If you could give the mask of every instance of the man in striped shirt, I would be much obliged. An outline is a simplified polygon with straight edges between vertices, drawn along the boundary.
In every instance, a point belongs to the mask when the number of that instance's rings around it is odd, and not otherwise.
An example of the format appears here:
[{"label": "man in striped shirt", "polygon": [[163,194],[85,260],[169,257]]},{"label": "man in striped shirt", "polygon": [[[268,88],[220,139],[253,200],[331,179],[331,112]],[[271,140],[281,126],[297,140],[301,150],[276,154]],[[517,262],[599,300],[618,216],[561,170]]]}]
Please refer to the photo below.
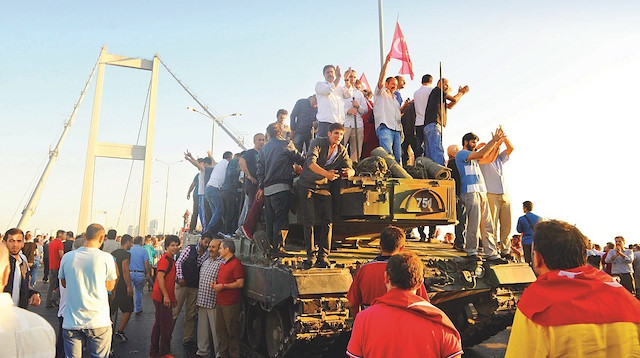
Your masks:
[{"label": "man in striped shirt", "polygon": [[487,191],[479,164],[487,159],[492,150],[501,143],[505,135],[501,128],[497,128],[492,138],[481,150],[475,151],[479,137],[473,133],[466,133],[462,139],[463,149],[458,152],[455,158],[461,179],[460,197],[467,210],[467,226],[466,241],[464,250],[470,260],[477,260],[480,235],[482,238],[483,250],[485,258],[496,263],[502,263],[502,259],[498,255],[494,238],[494,230],[487,198]]}]

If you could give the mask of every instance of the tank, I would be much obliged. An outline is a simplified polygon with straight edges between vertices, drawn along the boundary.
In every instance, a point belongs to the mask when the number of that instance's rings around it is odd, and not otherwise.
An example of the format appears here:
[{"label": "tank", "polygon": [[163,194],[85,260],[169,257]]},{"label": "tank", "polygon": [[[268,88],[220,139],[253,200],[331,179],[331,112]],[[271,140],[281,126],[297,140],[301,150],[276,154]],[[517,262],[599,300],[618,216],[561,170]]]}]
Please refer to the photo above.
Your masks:
[{"label": "tank", "polygon": [[[236,255],[243,263],[245,270],[244,298],[241,322],[242,336],[247,348],[256,356],[278,357],[321,356],[338,340],[346,341],[354,321],[346,305],[346,296],[355,273],[361,265],[371,260],[379,254],[377,235],[388,225],[395,225],[408,230],[419,226],[455,224],[455,185],[453,180],[390,178],[379,176],[357,176],[350,179],[337,179],[332,188],[334,200],[334,219],[330,268],[302,269],[302,261],[306,257],[301,226],[296,215],[297,203],[293,203],[286,240],[286,251],[295,254],[293,258],[270,259],[264,254],[268,245],[264,230],[255,231],[252,240],[239,234],[232,237],[236,245]],[[536,279],[529,265],[516,263],[493,265],[486,262],[468,261],[448,244],[408,241],[405,248],[416,252],[425,262],[425,283],[431,302],[447,313],[461,334],[463,345],[467,347],[477,344],[506,328],[512,322],[518,300],[526,285]],[[186,236],[190,241],[198,238]]]}]

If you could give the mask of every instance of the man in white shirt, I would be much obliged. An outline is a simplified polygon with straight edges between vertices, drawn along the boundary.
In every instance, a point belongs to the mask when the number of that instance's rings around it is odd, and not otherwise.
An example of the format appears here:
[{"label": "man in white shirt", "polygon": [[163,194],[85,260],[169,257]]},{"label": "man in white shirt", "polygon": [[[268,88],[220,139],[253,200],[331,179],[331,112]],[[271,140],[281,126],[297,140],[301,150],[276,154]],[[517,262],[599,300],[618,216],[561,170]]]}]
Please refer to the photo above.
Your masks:
[{"label": "man in white shirt", "polygon": [[390,53],[386,58],[381,70],[374,98],[374,114],[376,130],[380,145],[383,148],[389,153],[393,154],[397,163],[402,164],[401,155],[401,134],[402,130],[401,119],[400,106],[394,94],[397,88],[397,80],[393,77],[388,77],[385,82],[385,75],[387,66],[390,60]]},{"label": "man in white shirt", "polygon": [[112,324],[109,310],[108,291],[112,291],[115,287],[117,275],[114,259],[111,255],[99,249],[105,239],[105,230],[100,224],[90,224],[86,230],[86,239],[85,246],[64,255],[62,259],[58,277],[62,286],[67,289],[66,304],[63,322],[63,332],[65,357],[81,358],[83,354],[83,346],[85,341],[88,356],[97,357],[106,357],[109,353],[112,337]]},{"label": "man in white shirt", "polygon": [[49,358],[55,356],[55,331],[45,319],[34,313],[15,306],[10,294],[3,292],[8,282],[11,269],[9,262],[9,254],[5,244],[0,241],[0,355],[4,357],[10,357]]},{"label": "man in white shirt", "polygon": [[424,130],[425,112],[429,95],[433,89],[432,83],[434,78],[429,74],[425,74],[421,79],[422,86],[414,92],[414,102],[416,114],[415,127],[416,136],[417,142],[416,146],[418,152],[414,153],[416,157],[421,156],[424,152]]},{"label": "man in white shirt", "polygon": [[222,225],[222,220],[224,213],[222,194],[221,189],[225,179],[226,171],[228,165],[233,155],[233,153],[227,150],[223,155],[223,160],[215,165],[205,189],[205,197],[211,209],[211,218],[203,232],[211,231],[217,234],[220,230]]},{"label": "man in white shirt", "polygon": [[344,99],[345,118],[344,122],[345,132],[342,145],[347,146],[349,143],[350,151],[350,157],[353,162],[357,162],[361,156],[363,143],[364,131],[364,124],[362,119],[362,115],[367,113],[368,109],[366,101],[362,92],[354,87],[357,80],[357,75],[356,71],[352,70],[345,74],[345,88],[352,90],[352,96]]},{"label": "man in white shirt", "polygon": [[[318,111],[316,117],[318,121],[318,136],[323,137],[327,137],[328,133],[328,127],[333,123],[338,123],[343,124],[345,117],[343,100],[352,96],[351,90],[339,85],[341,77],[340,66],[326,65],[323,69],[323,73],[325,80],[316,84],[315,88],[317,103],[317,107]],[[351,69],[345,74],[348,75]]]}]

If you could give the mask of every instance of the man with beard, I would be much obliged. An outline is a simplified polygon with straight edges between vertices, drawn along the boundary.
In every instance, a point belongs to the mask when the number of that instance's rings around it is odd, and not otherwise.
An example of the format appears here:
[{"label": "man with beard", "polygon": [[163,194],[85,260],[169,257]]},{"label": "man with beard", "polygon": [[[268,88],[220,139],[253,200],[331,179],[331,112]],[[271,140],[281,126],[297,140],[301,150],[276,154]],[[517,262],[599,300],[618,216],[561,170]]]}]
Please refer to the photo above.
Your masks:
[{"label": "man with beard", "polygon": [[15,306],[26,309],[28,305],[39,306],[41,302],[40,294],[30,286],[31,276],[31,272],[28,265],[26,256],[21,252],[25,243],[22,230],[14,228],[6,232],[3,239],[9,251],[9,257],[10,271],[8,283],[4,288],[4,292],[10,293]]},{"label": "man with beard", "polygon": [[[317,83],[315,87],[317,102],[318,137],[326,137],[328,132],[328,127],[334,123],[344,123],[345,116],[344,113],[344,105],[343,100],[353,97],[350,89],[339,85],[341,77],[340,66],[326,65],[323,69],[323,75],[325,80]],[[351,70],[350,68],[344,75],[348,77]]]},{"label": "man with beard", "polygon": [[487,158],[491,151],[506,136],[500,127],[498,128],[492,138],[481,150],[475,151],[479,139],[477,135],[470,133],[465,134],[462,139],[463,149],[457,153],[455,158],[461,179],[461,199],[467,210],[467,228],[465,249],[468,259],[479,259],[477,255],[478,251],[480,236],[482,237],[482,246],[485,258],[497,263],[507,262],[499,258],[494,238],[494,231],[486,193],[487,191],[478,161]]}]

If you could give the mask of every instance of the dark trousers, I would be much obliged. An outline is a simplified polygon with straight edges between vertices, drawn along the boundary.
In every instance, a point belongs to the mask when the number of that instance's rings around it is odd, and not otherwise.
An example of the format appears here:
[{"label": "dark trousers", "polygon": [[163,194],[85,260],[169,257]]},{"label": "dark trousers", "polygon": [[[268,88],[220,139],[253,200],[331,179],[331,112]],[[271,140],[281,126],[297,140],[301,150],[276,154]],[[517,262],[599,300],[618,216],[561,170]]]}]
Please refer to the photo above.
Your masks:
[{"label": "dark trousers", "polygon": [[631,273],[620,273],[618,274],[612,274],[612,276],[621,278],[620,279],[620,284],[625,288],[633,295],[635,296],[635,286],[633,277]]},{"label": "dark trousers", "polygon": [[414,148],[414,154],[416,158],[423,155],[424,153],[424,148],[423,150],[424,142],[424,126],[417,126],[415,127],[416,135],[416,143]]},{"label": "dark trousers", "polygon": [[228,234],[232,234],[237,229],[237,225],[239,214],[239,205],[236,190],[232,189],[233,190],[228,190],[222,191],[222,196],[224,208],[223,225],[222,232]]},{"label": "dark trousers", "polygon": [[43,279],[44,281],[48,281],[49,275],[49,258],[48,256],[43,258],[43,267],[44,265]]},{"label": "dark trousers", "polygon": [[192,214],[190,222],[189,229],[190,231],[194,231],[197,225],[198,216],[199,210],[198,195],[194,195],[193,198],[193,203]]},{"label": "dark trousers", "polygon": [[267,237],[273,249],[281,249],[284,245],[284,241],[282,235],[282,229],[288,226],[288,215],[291,199],[291,191],[285,190],[265,197],[265,207],[266,233]]},{"label": "dark trousers", "polygon": [[58,317],[59,324],[59,328],[57,337],[56,342],[56,353],[55,358],[65,358],[64,346],[63,339],[63,330],[62,326],[63,322],[63,317]]},{"label": "dark trousers", "polygon": [[165,355],[170,353],[170,347],[171,337],[174,326],[172,312],[172,308],[165,306],[163,303],[154,301],[153,302],[155,306],[155,323],[154,323],[151,335],[151,343],[149,355],[155,357]]},{"label": "dark trousers", "polygon": [[[49,308],[52,304],[52,299],[54,299],[54,291],[59,287],[58,270],[59,269],[54,269],[56,270],[50,270],[49,273],[49,283],[47,293],[47,299],[46,304]],[[55,295],[57,300],[57,298],[60,295]]]},{"label": "dark trousers", "polygon": [[318,128],[317,137],[328,137],[328,130],[331,123],[325,122],[318,122]]},{"label": "dark trousers", "polygon": [[465,248],[466,239],[467,217],[466,212],[466,208],[461,200],[456,197],[456,214],[458,222],[455,227],[455,233],[454,246],[461,248]]},{"label": "dark trousers", "polygon": [[309,257],[313,257],[316,243],[318,246],[318,256],[325,257],[329,255],[332,230],[332,201],[330,195],[320,195],[310,188],[299,187],[299,205],[301,209],[303,227],[306,250]]},{"label": "dark trousers", "polygon": [[310,129],[300,132],[296,131],[293,141],[295,147],[299,152],[304,153],[302,149],[308,149],[310,144],[310,141],[312,137],[312,130],[310,127]]},{"label": "dark trousers", "polygon": [[525,261],[526,263],[531,264],[532,262],[532,244],[522,244],[524,253]]}]

